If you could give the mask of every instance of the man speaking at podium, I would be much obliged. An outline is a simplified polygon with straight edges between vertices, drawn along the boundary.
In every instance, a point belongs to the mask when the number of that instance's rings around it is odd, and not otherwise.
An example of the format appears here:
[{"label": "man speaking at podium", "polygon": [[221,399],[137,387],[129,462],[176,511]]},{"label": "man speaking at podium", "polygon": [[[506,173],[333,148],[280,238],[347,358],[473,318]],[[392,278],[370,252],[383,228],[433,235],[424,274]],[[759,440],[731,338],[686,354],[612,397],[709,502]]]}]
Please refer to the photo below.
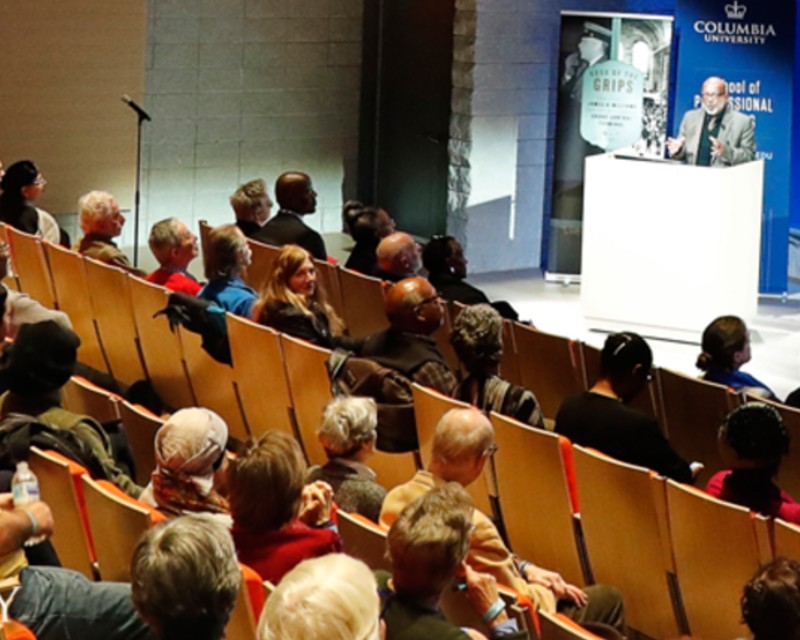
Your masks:
[{"label": "man speaking at podium", "polygon": [[729,108],[726,82],[720,77],[710,77],[702,84],[702,108],[691,110],[684,115],[677,138],[668,138],[667,147],[671,158],[702,166],[730,166],[752,161],[755,157],[754,118]]}]

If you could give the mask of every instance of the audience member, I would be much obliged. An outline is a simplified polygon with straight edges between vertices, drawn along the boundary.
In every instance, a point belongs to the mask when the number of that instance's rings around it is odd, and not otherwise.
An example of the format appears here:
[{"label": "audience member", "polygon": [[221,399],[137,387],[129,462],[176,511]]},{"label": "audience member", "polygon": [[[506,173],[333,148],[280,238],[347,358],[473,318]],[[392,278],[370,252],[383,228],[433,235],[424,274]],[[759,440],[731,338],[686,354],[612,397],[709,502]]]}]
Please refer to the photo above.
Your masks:
[{"label": "audience member", "polygon": [[341,397],[334,399],[326,406],[318,433],[319,439],[328,457],[328,463],[321,467],[312,467],[309,474],[309,481],[324,481],[331,485],[334,491],[334,501],[343,511],[359,513],[377,523],[386,490],[376,483],[376,473],[365,464],[374,453],[377,436],[377,410],[375,400],[363,397]]},{"label": "audience member", "polygon": [[288,244],[295,244],[305,248],[314,258],[325,260],[327,256],[324,242],[320,234],[309,227],[303,222],[302,217],[316,212],[317,195],[312,186],[311,178],[303,172],[287,172],[278,177],[275,188],[275,193],[280,209],[277,215],[268,220],[252,239],[271,245],[282,246]]},{"label": "audience member", "polygon": [[139,498],[142,502],[154,506],[169,515],[183,515],[199,512],[213,514],[215,519],[228,528],[232,525],[227,500],[221,495],[219,488],[224,487],[227,468],[226,446],[228,439],[228,427],[219,415],[205,408],[185,408],[174,413],[156,433],[155,446],[156,469],[152,474],[151,480]]},{"label": "audience member", "polygon": [[47,182],[32,161],[24,160],[10,165],[0,179],[0,221],[26,233],[39,236],[52,243],[57,244],[61,242],[61,232],[55,219],[47,212],[35,206],[35,202],[41,197]]},{"label": "audience member", "polygon": [[132,600],[139,613],[160,640],[222,640],[241,585],[241,573],[230,534],[224,526],[201,515],[181,517],[156,525],[144,534],[134,550],[131,562]]},{"label": "audience member", "polygon": [[491,303],[487,297],[482,291],[465,281],[468,263],[461,245],[455,237],[446,235],[438,235],[432,237],[425,246],[422,253],[423,266],[428,272],[428,278],[446,300],[459,302],[468,305],[483,303],[490,304],[504,317],[511,320],[519,320],[519,315],[508,302],[502,301]]},{"label": "audience member", "polygon": [[741,602],[742,618],[753,634],[753,640],[800,640],[800,562],[783,557],[779,557],[760,568],[756,574],[745,586]]},{"label": "audience member", "polygon": [[492,575],[478,572],[464,562],[469,551],[473,525],[473,504],[469,495],[458,483],[452,482],[434,487],[405,506],[391,526],[388,535],[388,552],[392,567],[391,581],[385,572],[379,573],[379,582],[384,603],[382,616],[387,628],[387,639],[400,638],[411,640],[437,640],[445,638],[464,640],[475,635],[475,630],[462,630],[446,620],[439,608],[439,603],[445,590],[450,588],[457,573],[463,572],[468,600],[490,628],[493,638],[528,638],[527,633],[518,629],[516,621],[508,617],[498,593],[496,580]]},{"label": "audience member", "polygon": [[110,193],[103,191],[91,191],[80,198],[78,205],[80,220],[80,226],[84,234],[83,238],[73,246],[73,250],[77,251],[91,258],[123,269],[141,277],[146,277],[146,273],[132,266],[126,255],[119,249],[112,239],[120,235],[126,219],[120,211],[118,202]]},{"label": "audience member", "polygon": [[343,336],[344,324],[326,300],[325,292],[317,281],[317,272],[310,253],[297,245],[287,245],[282,248],[275,261],[270,275],[252,312],[254,320],[280,331],[326,348],[343,347],[358,350],[362,341]]},{"label": "audience member", "polygon": [[21,326],[28,324],[49,320],[54,321],[64,328],[72,331],[72,324],[68,315],[64,312],[49,309],[31,298],[27,294],[9,289],[4,284],[0,283],[0,312],[2,319],[0,323],[0,337],[13,339],[17,334]]},{"label": "audience member", "polygon": [[595,449],[624,462],[649,468],[676,481],[690,483],[703,466],[698,463],[689,464],[675,452],[661,433],[654,418],[626,405],[644,390],[650,378],[652,355],[650,347],[642,337],[635,333],[625,332],[610,335],[606,340],[601,355],[600,377],[589,391],[565,399],[556,416],[555,430],[577,444]]},{"label": "audience member", "polygon": [[537,399],[531,391],[500,378],[498,374],[503,348],[502,337],[503,321],[499,313],[488,304],[476,304],[463,309],[454,322],[450,338],[459,360],[468,374],[459,384],[455,392],[455,397],[478,407],[485,411],[494,411],[539,428],[544,428],[545,424]]},{"label": "audience member", "polygon": [[91,417],[78,415],[61,407],[60,391],[74,372],[80,339],[73,331],[64,328],[54,321],[49,320],[22,326],[0,369],[0,387],[8,389],[0,398],[0,418],[5,418],[12,414],[32,415],[37,420],[53,427],[70,430],[90,450],[91,454],[102,467],[104,475],[122,490],[134,497],[138,497],[142,490],[118,465],[114,458],[109,436],[100,424]]},{"label": "audience member", "polygon": [[[505,545],[490,517],[475,509],[472,516],[473,531],[470,540],[466,561],[474,570],[491,574],[499,583],[529,596],[537,608],[551,613],[558,610],[582,624],[590,622],[608,624],[624,634],[624,608],[620,594],[610,587],[594,586],[582,590],[576,586],[566,583],[559,574],[515,558]],[[465,488],[481,477],[487,460],[496,450],[492,425],[483,413],[474,408],[450,410],[440,421],[435,430],[430,461],[427,471],[419,471],[412,480],[391,490],[384,501],[380,519],[382,525],[391,526],[406,506],[442,482],[457,482]]]},{"label": "audience member", "polygon": [[240,186],[230,198],[230,203],[235,213],[237,225],[247,238],[253,238],[269,218],[273,203],[267,192],[265,181],[261,179],[254,179]]},{"label": "audience member", "polygon": [[444,312],[441,299],[432,285],[424,278],[414,277],[396,283],[387,290],[385,298],[385,311],[391,327],[368,337],[360,353],[384,366],[398,371],[418,384],[435,389],[447,395],[452,395],[457,383],[454,375],[448,366],[431,335],[441,326]]},{"label": "audience member", "polygon": [[235,224],[225,224],[214,228],[209,233],[205,258],[205,275],[208,282],[199,292],[198,297],[215,303],[223,309],[237,315],[249,318],[252,312],[252,308],[257,298],[256,292],[242,281],[242,275],[251,262],[252,253],[244,235]]},{"label": "audience member", "polygon": [[716,319],[704,330],[702,338],[702,351],[697,360],[696,366],[705,372],[702,377],[706,380],[727,386],[733,389],[769,399],[776,399],[774,394],[765,384],[739,369],[751,359],[750,335],[744,322],[736,316],[723,316]]},{"label": "audience member", "polygon": [[410,234],[402,232],[395,232],[385,237],[379,242],[376,251],[378,269],[377,276],[391,282],[395,282],[416,276],[422,267],[421,247]]},{"label": "audience member", "polygon": [[[3,583],[5,601],[10,602],[8,616],[30,628],[38,640],[64,640],[71,637],[86,640],[152,640],[153,636],[136,613],[131,600],[131,588],[129,584],[108,582],[92,582],[76,571],[54,567],[29,566],[22,550],[24,542],[32,537],[51,536],[55,522],[49,507],[44,502],[35,502],[22,508],[14,508],[12,494],[0,494],[0,579]],[[14,587],[20,587],[12,600],[10,594]]]},{"label": "audience member", "polygon": [[240,561],[254,569],[264,579],[277,584],[286,573],[302,560],[342,550],[341,541],[330,519],[333,494],[331,487],[322,481],[304,486],[307,469],[298,443],[291,435],[278,431],[268,431],[257,440],[249,442],[231,466],[229,473],[229,497],[233,519],[233,535]]},{"label": "audience member", "polygon": [[197,295],[202,287],[195,277],[188,272],[188,265],[198,254],[198,238],[181,222],[173,217],[158,222],[153,225],[149,238],[149,246],[160,267],[147,276],[146,281],[163,286],[172,291],[192,295]]},{"label": "audience member", "polygon": [[789,451],[790,437],[779,414],[774,408],[760,402],[751,402],[737,408],[728,415],[720,427],[718,440],[721,456],[729,469],[717,473],[709,480],[706,491],[713,496],[745,507],[771,517],[778,517],[800,525],[800,504],[776,485],[774,479],[778,472],[781,460]]},{"label": "audience member", "polygon": [[303,561],[285,576],[267,600],[259,621],[257,635],[258,640],[382,640],[379,603],[375,579],[369,568],[362,562],[344,554],[337,553]]},{"label": "audience member", "polygon": [[378,274],[377,255],[377,249],[381,240],[395,232],[395,222],[385,210],[373,207],[362,207],[348,210],[345,217],[348,223],[348,230],[355,243],[346,263],[345,267],[373,277]]}]

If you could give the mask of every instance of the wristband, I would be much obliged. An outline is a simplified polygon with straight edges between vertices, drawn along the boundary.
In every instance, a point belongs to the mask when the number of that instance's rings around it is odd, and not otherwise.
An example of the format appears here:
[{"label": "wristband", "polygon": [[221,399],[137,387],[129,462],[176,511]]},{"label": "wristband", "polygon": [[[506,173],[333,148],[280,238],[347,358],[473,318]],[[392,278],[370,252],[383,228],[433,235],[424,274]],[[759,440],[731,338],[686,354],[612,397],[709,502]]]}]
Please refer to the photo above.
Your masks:
[{"label": "wristband", "polygon": [[33,514],[27,509],[21,510],[27,515],[31,523],[32,527],[31,536],[35,536],[38,532],[39,528],[38,522]]},{"label": "wristband", "polygon": [[488,624],[498,616],[505,608],[505,604],[502,598],[498,598],[498,600],[483,614],[482,618],[484,622]]}]

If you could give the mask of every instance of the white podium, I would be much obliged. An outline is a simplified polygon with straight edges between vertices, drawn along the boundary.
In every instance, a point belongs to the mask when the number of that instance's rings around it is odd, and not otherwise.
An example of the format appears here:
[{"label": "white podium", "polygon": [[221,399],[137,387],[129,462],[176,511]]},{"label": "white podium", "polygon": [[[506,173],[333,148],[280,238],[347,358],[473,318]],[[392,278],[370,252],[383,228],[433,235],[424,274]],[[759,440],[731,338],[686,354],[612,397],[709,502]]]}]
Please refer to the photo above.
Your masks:
[{"label": "white podium", "polygon": [[581,279],[581,303],[589,327],[613,331],[629,328],[651,336],[698,340],[704,327],[717,316],[731,314],[747,320],[755,315],[757,307],[764,165],[763,160],[727,168],[710,168],[616,157],[608,154],[586,158]]}]

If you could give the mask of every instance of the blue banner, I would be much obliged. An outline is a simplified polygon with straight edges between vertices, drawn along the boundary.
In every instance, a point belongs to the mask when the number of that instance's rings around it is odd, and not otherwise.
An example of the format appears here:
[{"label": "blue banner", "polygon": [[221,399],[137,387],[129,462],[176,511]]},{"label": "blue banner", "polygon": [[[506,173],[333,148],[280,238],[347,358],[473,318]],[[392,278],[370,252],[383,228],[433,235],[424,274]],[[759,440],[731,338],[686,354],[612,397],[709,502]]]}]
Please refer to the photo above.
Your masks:
[{"label": "blue banner", "polygon": [[677,56],[678,66],[676,96],[672,118],[672,132],[676,135],[685,112],[701,106],[701,87],[705,79],[712,76],[723,77],[728,83],[729,107],[755,117],[756,157],[766,159],[759,290],[763,293],[781,293],[788,290],[791,152],[793,97],[792,81],[795,47],[795,2],[751,0],[745,4],[737,0],[678,0],[676,14]]}]

